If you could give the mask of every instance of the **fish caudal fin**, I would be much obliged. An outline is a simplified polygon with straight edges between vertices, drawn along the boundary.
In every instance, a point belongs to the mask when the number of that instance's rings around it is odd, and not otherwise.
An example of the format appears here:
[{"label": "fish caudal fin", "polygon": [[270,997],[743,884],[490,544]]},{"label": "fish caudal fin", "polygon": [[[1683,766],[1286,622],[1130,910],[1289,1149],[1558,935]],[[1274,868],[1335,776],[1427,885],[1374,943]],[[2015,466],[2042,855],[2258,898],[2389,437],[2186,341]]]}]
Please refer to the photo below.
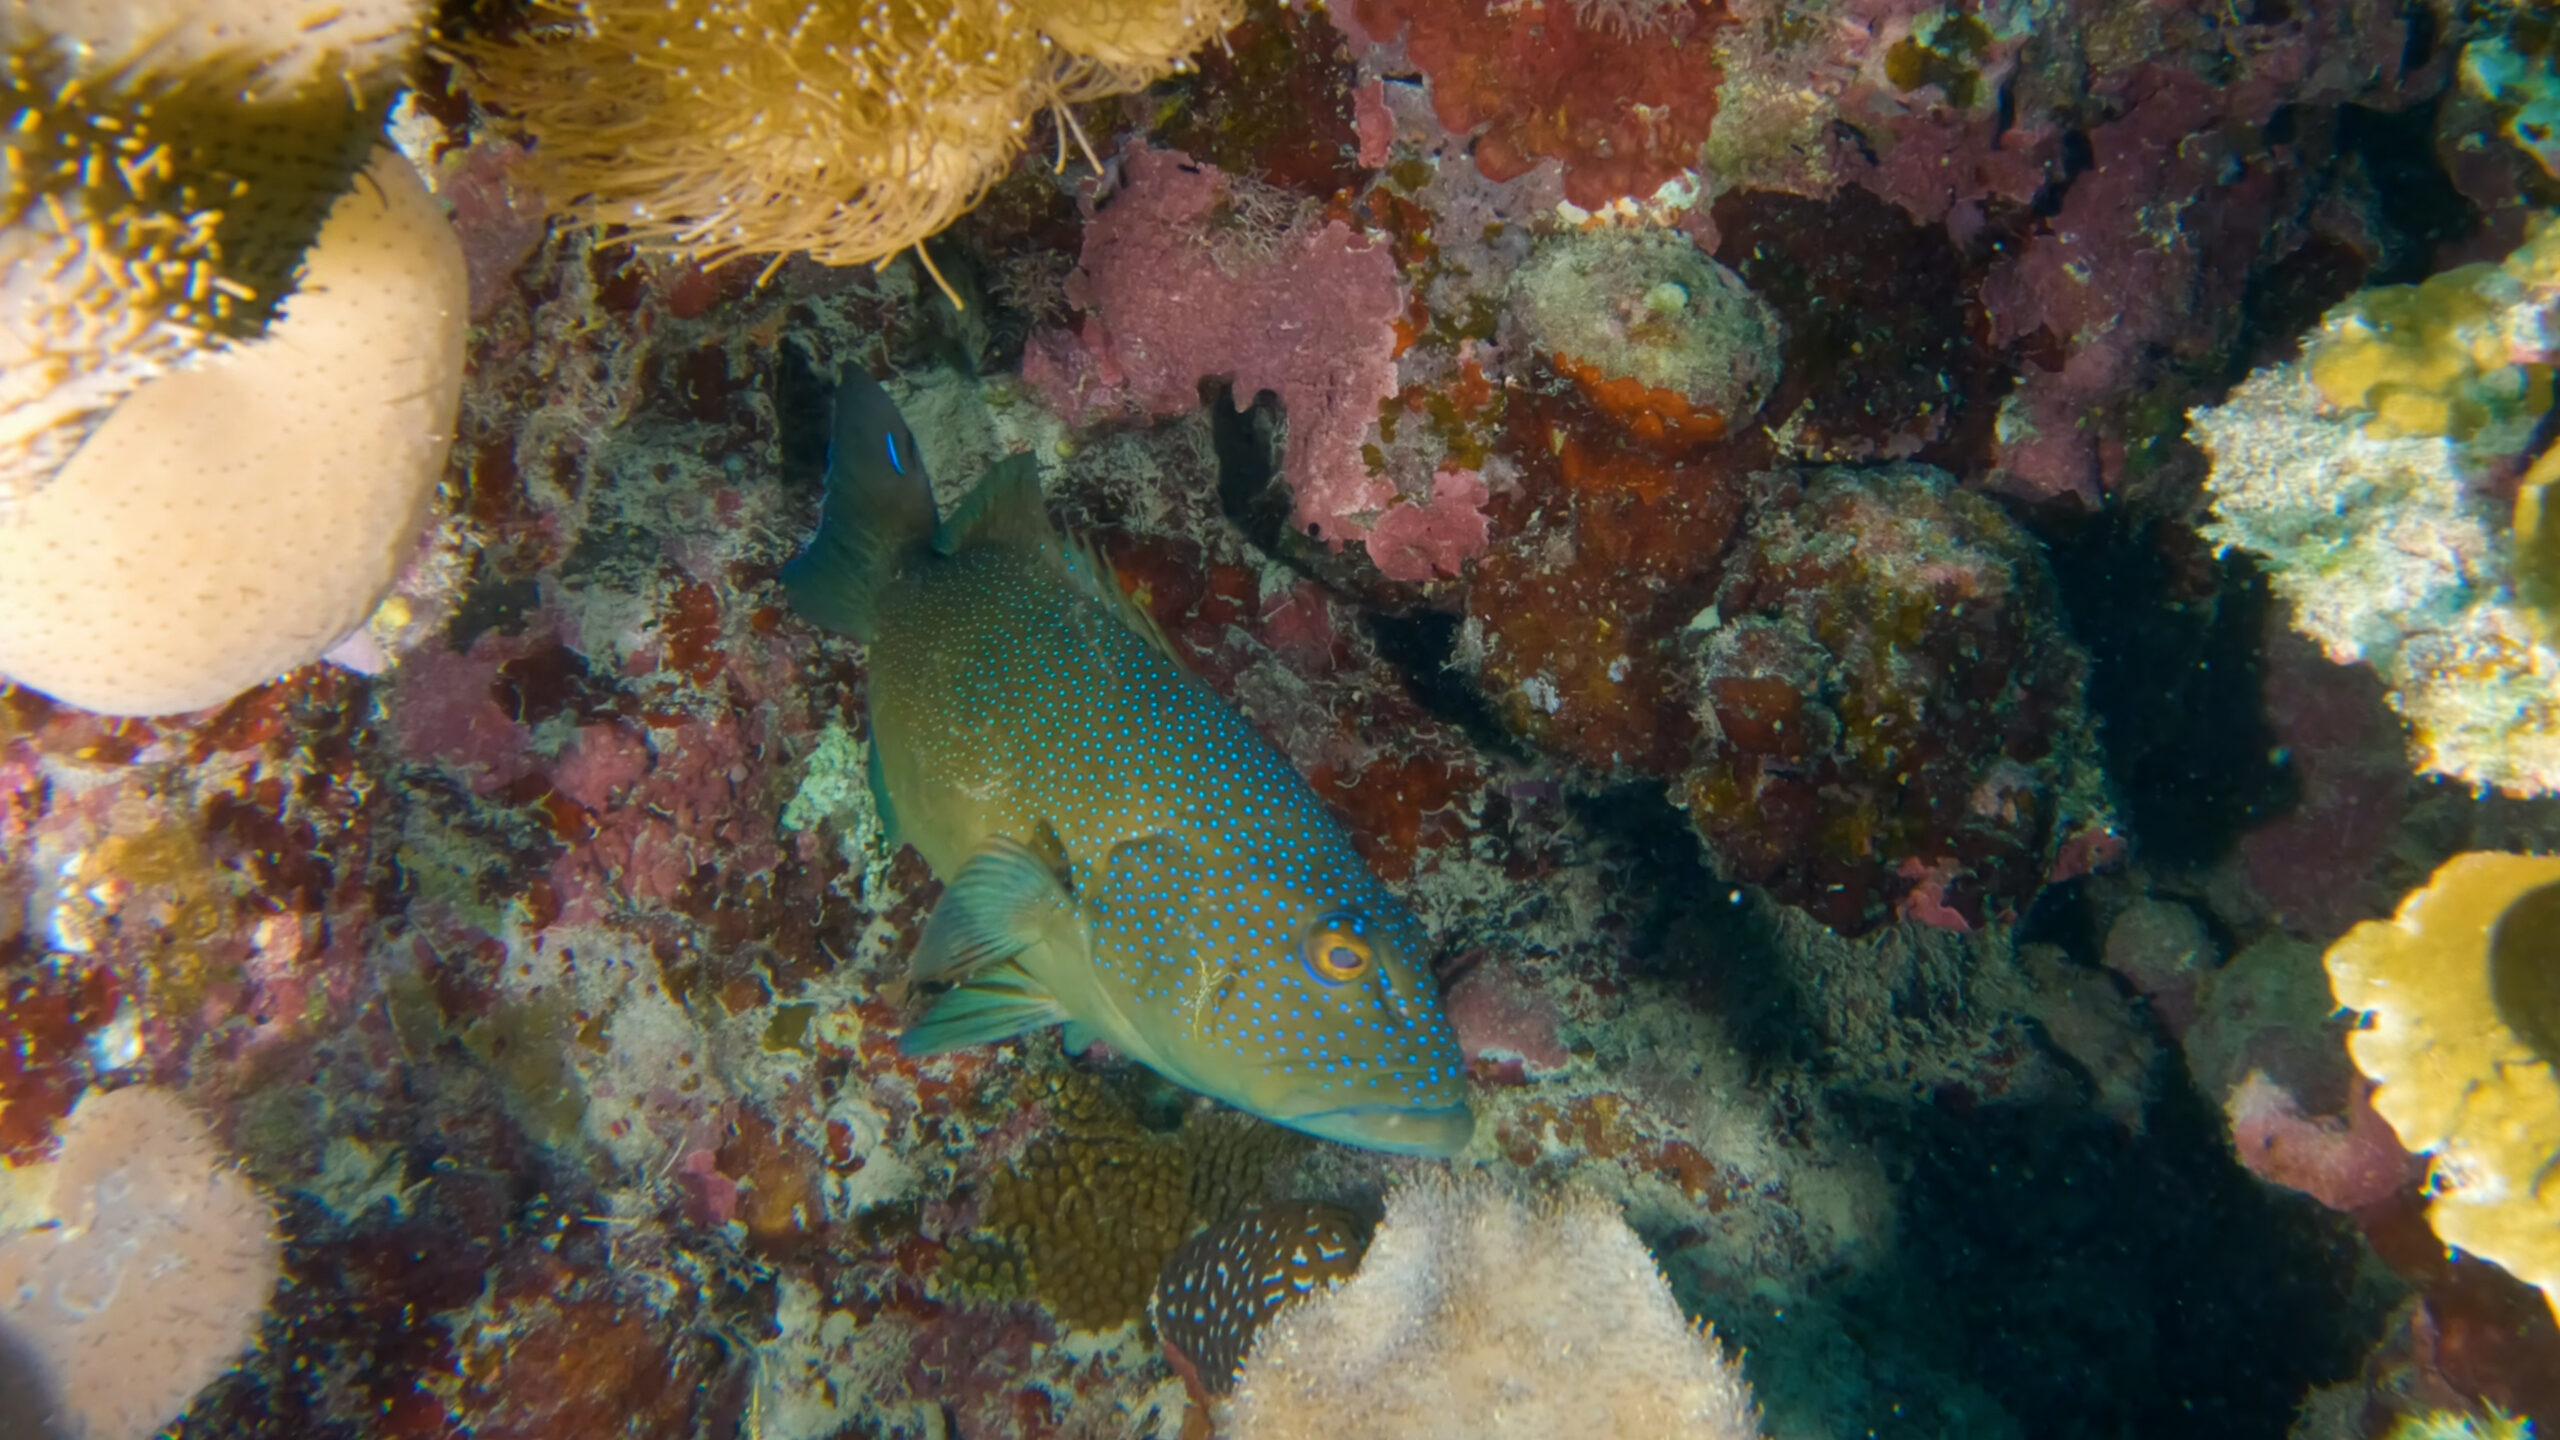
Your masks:
[{"label": "fish caudal fin", "polygon": [[903,1056],[923,1056],[1003,1040],[1043,1026],[1065,1022],[1069,1018],[1053,998],[1017,964],[1006,962],[980,973],[968,983],[941,995],[921,1018],[902,1033],[897,1044]]},{"label": "fish caudal fin", "polygon": [[855,368],[840,383],[835,400],[824,505],[819,529],[803,552],[785,566],[780,574],[794,609],[818,624],[868,642],[876,629],[876,595],[905,555],[933,538],[937,527],[935,504],[923,457],[893,400],[879,383]]}]

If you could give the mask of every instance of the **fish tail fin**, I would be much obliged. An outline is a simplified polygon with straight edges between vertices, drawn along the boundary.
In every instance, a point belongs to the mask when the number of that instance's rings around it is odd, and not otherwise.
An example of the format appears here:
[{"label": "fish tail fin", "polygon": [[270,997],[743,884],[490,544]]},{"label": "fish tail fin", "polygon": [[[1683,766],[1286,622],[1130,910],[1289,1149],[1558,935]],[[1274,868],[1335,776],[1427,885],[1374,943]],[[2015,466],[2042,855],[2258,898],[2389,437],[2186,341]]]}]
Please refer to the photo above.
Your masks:
[{"label": "fish tail fin", "polygon": [[902,1054],[913,1058],[1003,1040],[1046,1025],[1063,1023],[1069,1018],[1054,998],[1017,963],[1007,961],[977,972],[968,982],[941,995],[924,1015],[902,1032],[897,1043]]},{"label": "fish tail fin", "polygon": [[924,458],[894,401],[879,383],[856,367],[845,375],[835,397],[825,496],[820,527],[806,548],[782,569],[781,577],[793,608],[816,623],[868,642],[876,631],[878,592],[905,556],[936,534],[936,509]]}]

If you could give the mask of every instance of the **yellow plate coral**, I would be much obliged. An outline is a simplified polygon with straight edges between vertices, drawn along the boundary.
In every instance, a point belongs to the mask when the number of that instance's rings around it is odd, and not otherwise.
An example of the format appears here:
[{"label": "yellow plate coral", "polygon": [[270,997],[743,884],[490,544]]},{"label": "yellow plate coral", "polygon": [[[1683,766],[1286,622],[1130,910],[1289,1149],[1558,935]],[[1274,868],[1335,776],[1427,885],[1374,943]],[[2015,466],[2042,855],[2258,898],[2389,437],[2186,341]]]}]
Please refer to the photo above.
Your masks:
[{"label": "yellow plate coral", "polygon": [[2365,921],[2332,946],[2325,961],[2340,1005],[2370,1017],[2347,1041],[2356,1065],[2379,1084],[2371,1102],[2407,1147],[2433,1157],[2431,1223],[2445,1243],[2494,1262],[2542,1290],[2560,1315],[2560,858],[2472,852],[2450,860],[2387,921]]}]

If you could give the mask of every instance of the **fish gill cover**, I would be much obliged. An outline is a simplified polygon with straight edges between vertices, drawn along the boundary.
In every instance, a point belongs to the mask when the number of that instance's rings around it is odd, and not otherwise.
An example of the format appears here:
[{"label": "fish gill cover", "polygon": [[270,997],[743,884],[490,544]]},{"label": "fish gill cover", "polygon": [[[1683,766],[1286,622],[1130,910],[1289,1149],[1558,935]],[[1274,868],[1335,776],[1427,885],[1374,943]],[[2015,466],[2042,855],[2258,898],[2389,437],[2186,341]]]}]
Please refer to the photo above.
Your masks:
[{"label": "fish gill cover", "polygon": [[[1,579],[93,671],[147,650],[201,671],[280,633],[294,643],[187,714],[114,716],[0,685],[0,1251],[99,1253],[52,1187],[103,1101],[143,1093],[186,1107],[186,1161],[286,1278],[191,1338],[179,1436],[1178,1437],[1282,1424],[1177,1365],[1282,1336],[1319,1418],[1409,1415],[1480,1436],[1511,1372],[1565,1395],[1499,1337],[1567,1333],[1598,1377],[1581,1429],[1687,1374],[1773,1437],[2510,1434],[2560,1413],[2560,1333],[2545,1293],[2553,1128],[2541,906],[2456,886],[2560,851],[2550,495],[2552,16],[2515,4],[1363,0],[1353,5],[455,2],[441,7],[110,3],[5,6],[15,205],[0,215],[0,305],[43,364],[9,367]],[[424,332],[373,340],[215,420],[348,456],[289,488],[121,399],[292,334],[296,257],[347,188],[337,167],[267,195],[240,137],[268,92],[326,113],[346,167],[382,132],[434,196],[384,258],[458,260],[459,399],[364,383]],[[1038,543],[921,552],[978,589],[811,624],[789,582],[821,521],[916,536],[991,472],[1038,478],[991,527]],[[1448,1034],[1395,1060],[1473,1115],[1412,1155],[1336,1141],[1268,1070],[1325,1080],[1392,1021]],[[59,1296],[0,1295],[0,1433],[160,1409],[51,1362]],[[879,376],[934,503],[829,513],[836,384]],[[159,1343],[179,1254],[138,1241],[78,1305],[103,1354]],[[1170,927],[1204,920],[1236,1020],[1217,1052],[1169,1047]],[[433,496],[361,555],[279,503],[377,505],[423,453]],[[1241,1241],[1255,1216],[1390,1217],[1358,1265]],[[1084,935],[1089,983],[1141,996],[1059,1034],[1047,947]],[[1503,1218],[1580,1237],[1520,1264],[1448,1230]],[[1293,911],[1203,910],[1198,881],[1251,863]],[[152,429],[165,464],[130,484],[81,447],[116,426]],[[74,570],[24,525],[38,507],[126,547]],[[976,605],[969,647],[900,646],[898,624],[948,625]],[[1368,1026],[1280,1016],[1355,991]],[[1641,1302],[1651,1342],[1584,1319]],[[308,314],[392,314],[359,292]]]}]

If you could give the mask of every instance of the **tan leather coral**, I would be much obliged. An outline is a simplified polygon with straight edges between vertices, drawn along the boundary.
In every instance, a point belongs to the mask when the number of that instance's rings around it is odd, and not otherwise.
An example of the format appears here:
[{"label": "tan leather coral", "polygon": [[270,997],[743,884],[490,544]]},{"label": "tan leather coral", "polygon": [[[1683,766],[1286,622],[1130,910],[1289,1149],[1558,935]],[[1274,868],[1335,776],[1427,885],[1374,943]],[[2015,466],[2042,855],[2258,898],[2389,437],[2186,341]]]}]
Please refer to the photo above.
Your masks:
[{"label": "tan leather coral", "polygon": [[700,0],[583,0],[573,22],[550,33],[471,49],[474,89],[482,100],[522,121],[535,140],[532,162],[537,183],[589,220],[625,225],[633,241],[710,260],[733,255],[807,253],[827,264],[873,263],[921,242],[973,207],[1016,157],[1032,116],[1048,108],[1135,89],[1173,70],[1242,15],[1239,0]]}]

